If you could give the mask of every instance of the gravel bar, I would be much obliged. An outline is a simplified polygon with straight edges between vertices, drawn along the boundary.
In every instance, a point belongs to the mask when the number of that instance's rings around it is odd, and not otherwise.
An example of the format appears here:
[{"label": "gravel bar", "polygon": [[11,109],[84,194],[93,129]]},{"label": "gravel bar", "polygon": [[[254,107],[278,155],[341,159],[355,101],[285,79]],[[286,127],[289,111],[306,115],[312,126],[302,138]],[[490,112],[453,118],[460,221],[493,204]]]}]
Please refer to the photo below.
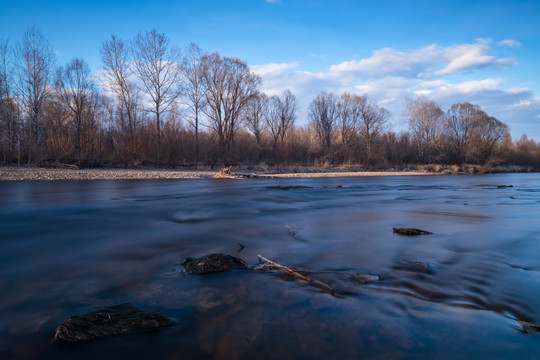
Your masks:
[{"label": "gravel bar", "polygon": [[[0,181],[36,181],[77,180],[126,180],[131,179],[135,180],[156,179],[210,179],[218,172],[209,170],[186,170],[164,169],[76,169],[3,166],[0,169]],[[320,172],[298,173],[282,173],[278,174],[257,172],[253,173],[241,174],[245,177],[262,178],[302,178],[335,177],[390,176],[433,175],[429,173],[419,172],[364,172]]]}]

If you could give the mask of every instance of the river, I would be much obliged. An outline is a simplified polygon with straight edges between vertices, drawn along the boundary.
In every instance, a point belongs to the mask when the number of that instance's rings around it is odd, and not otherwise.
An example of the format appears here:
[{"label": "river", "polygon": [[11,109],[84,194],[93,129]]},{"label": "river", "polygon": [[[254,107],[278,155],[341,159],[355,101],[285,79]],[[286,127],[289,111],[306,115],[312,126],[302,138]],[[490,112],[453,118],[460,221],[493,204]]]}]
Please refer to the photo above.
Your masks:
[{"label": "river", "polygon": [[[0,182],[0,358],[5,359],[315,359],[489,359],[500,358],[537,359],[540,352],[540,332],[524,327],[518,321],[540,324],[540,174],[498,174],[471,176],[413,176],[306,179],[112,181]],[[175,318],[175,324],[154,333],[120,336],[69,346],[50,343],[56,329],[67,317],[125,302]],[[275,272],[235,271],[205,275],[188,275],[183,272],[182,259],[220,252],[239,257],[251,265],[258,265],[257,254],[289,267],[312,271],[312,277],[333,287],[335,294]],[[405,236],[393,233],[392,227],[414,227],[429,231],[433,235]],[[271,187],[297,185],[310,187],[285,190]]]}]

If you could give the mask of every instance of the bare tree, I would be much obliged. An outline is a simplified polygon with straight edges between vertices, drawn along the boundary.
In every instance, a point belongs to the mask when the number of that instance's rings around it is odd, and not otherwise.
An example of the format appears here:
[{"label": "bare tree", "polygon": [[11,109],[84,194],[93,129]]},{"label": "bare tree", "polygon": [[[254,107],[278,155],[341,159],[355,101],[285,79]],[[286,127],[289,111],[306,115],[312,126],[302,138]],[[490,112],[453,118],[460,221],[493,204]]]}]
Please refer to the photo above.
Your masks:
[{"label": "bare tree", "polygon": [[202,62],[203,52],[196,44],[192,43],[187,47],[186,53],[182,62],[182,72],[185,80],[182,84],[182,94],[190,111],[187,117],[188,120],[194,128],[195,132],[196,160],[197,165],[199,161],[199,138],[200,116],[206,104],[206,88],[204,80],[204,67]]},{"label": "bare tree", "polygon": [[11,53],[7,39],[0,39],[0,141],[2,148],[2,162],[5,163],[9,160],[13,160],[15,151],[14,147],[17,135],[17,122],[18,112],[17,105],[13,96],[11,87],[12,83]]},{"label": "bare tree", "polygon": [[16,90],[27,118],[28,156],[28,163],[32,162],[38,141],[41,117],[41,110],[44,102],[49,95],[51,90],[50,86],[55,58],[52,48],[41,32],[35,27],[31,27],[25,31],[21,42],[16,50],[16,74],[17,72]]},{"label": "bare tree", "polygon": [[[104,41],[100,50],[101,57],[105,70],[104,72],[105,80],[102,85],[106,91],[111,92],[117,100],[119,105],[118,120],[120,133],[126,139],[124,149],[128,159],[132,161],[137,157],[138,147],[138,118],[137,109],[139,105],[139,101],[138,90],[132,80],[133,73],[132,69],[129,65],[129,55],[128,50],[123,41],[114,35],[112,35],[110,40]],[[115,111],[111,111],[112,116]]]},{"label": "bare tree", "polygon": [[437,147],[442,130],[442,122],[444,114],[437,103],[422,96],[412,99],[406,99],[406,109],[407,121],[417,145],[418,155],[420,162],[431,161],[433,154]]},{"label": "bare tree", "polygon": [[165,34],[159,33],[154,28],[153,30],[138,34],[133,41],[132,51],[135,73],[142,83],[142,87],[151,100],[153,106],[148,110],[155,114],[155,118],[157,143],[157,159],[160,160],[161,146],[161,122],[162,115],[166,113],[172,104],[180,95],[179,84],[181,77],[181,68],[179,62],[179,51],[175,48],[169,46],[169,41]]},{"label": "bare tree", "polygon": [[70,130],[70,120],[73,118],[69,108],[61,101],[59,96],[54,96],[44,103],[44,117],[47,134],[47,158],[57,161],[62,161],[69,160],[73,153],[73,145],[72,147],[73,138]]},{"label": "bare tree", "polygon": [[267,127],[272,139],[272,146],[274,151],[276,151],[278,142],[282,131],[280,117],[280,110],[281,104],[280,98],[276,95],[269,97],[268,102],[267,112],[265,118],[266,123]]},{"label": "bare tree", "polygon": [[343,92],[338,103],[338,116],[341,122],[341,139],[345,151],[350,161],[353,157],[353,151],[357,143],[359,128],[359,124],[361,117],[361,111],[366,105],[367,97]]},{"label": "bare tree", "polygon": [[326,155],[330,151],[335,124],[338,117],[338,98],[332,93],[323,92],[320,93],[313,99],[308,108],[308,115],[310,119],[315,125],[319,137],[323,152]]},{"label": "bare tree", "polygon": [[275,154],[283,160],[284,143],[285,137],[289,131],[289,129],[293,127],[296,116],[296,98],[289,89],[282,92],[281,96],[273,95],[269,100],[267,116],[265,117],[272,139],[273,150]]},{"label": "bare tree", "polygon": [[268,105],[269,99],[267,95],[263,93],[258,93],[249,100],[246,106],[245,113],[245,118],[248,129],[252,132],[255,137],[257,144],[260,149],[263,145],[263,141],[262,137],[266,126],[266,120],[268,109]]},{"label": "bare tree", "polygon": [[365,161],[367,164],[371,164],[374,144],[376,139],[384,132],[386,122],[390,116],[390,113],[385,109],[377,105],[370,99],[366,95],[366,101],[364,105],[360,110],[361,116],[359,134],[365,145]]},{"label": "bare tree", "polygon": [[288,89],[282,92],[281,97],[279,97],[279,114],[280,132],[279,132],[281,143],[283,143],[285,137],[289,130],[294,126],[294,122],[296,118],[297,102],[296,98],[292,92]]},{"label": "bare tree", "polygon": [[464,162],[470,162],[483,163],[487,161],[492,154],[494,146],[508,134],[508,126],[495,118],[488,115],[479,106],[465,102],[452,105],[447,114],[445,121],[446,136],[448,144],[454,156],[454,161],[461,165]]},{"label": "bare tree", "polygon": [[445,133],[448,145],[453,153],[455,162],[459,165],[466,161],[470,160],[471,150],[471,145],[474,134],[473,131],[476,123],[480,121],[479,118],[483,116],[483,113],[478,105],[473,105],[467,102],[462,103],[453,104],[447,113],[445,120]]},{"label": "bare tree", "polygon": [[80,58],[75,58],[58,71],[56,85],[59,97],[63,104],[69,109],[72,116],[72,121],[75,131],[75,152],[80,162],[82,160],[83,144],[84,135],[89,131],[88,126],[91,120],[87,118],[93,100],[92,95],[95,90],[95,86],[91,79],[91,72],[86,62]]},{"label": "bare tree", "polygon": [[495,118],[483,113],[482,116],[478,117],[478,123],[475,124],[473,145],[475,158],[475,161],[482,164],[487,162],[492,155],[496,144],[502,140],[508,133],[508,126]]},{"label": "bare tree", "polygon": [[512,150],[506,155],[510,157],[507,161],[512,165],[516,165],[533,166],[537,169],[540,168],[540,143],[538,143],[533,139],[529,139],[526,134],[523,134],[519,140],[512,144]]},{"label": "bare tree", "polygon": [[230,159],[235,134],[238,130],[242,114],[249,100],[257,94],[261,81],[258,76],[250,72],[249,67],[243,62],[237,58],[221,57],[217,52],[212,54],[203,56],[205,86],[207,87],[206,98],[207,106],[204,111],[210,121],[210,125],[218,137],[220,152],[227,163]]}]

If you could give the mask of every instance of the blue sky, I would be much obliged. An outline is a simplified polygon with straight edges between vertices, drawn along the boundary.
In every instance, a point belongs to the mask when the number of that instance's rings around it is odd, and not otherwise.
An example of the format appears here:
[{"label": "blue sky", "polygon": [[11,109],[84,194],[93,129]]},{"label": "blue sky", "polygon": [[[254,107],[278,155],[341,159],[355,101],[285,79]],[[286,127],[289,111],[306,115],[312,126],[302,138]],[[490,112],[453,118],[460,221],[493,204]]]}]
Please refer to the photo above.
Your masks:
[{"label": "blue sky", "polygon": [[273,95],[289,87],[299,99],[298,123],[306,124],[307,106],[315,94],[321,91],[367,93],[393,114],[391,123],[395,130],[404,130],[404,99],[421,94],[438,101],[444,111],[454,102],[468,101],[479,105],[491,115],[508,124],[515,140],[525,133],[540,142],[540,1],[519,1],[355,0],[215,0],[155,1],[80,0],[76,1],[0,0],[0,37],[6,37],[16,44],[26,28],[33,25],[38,27],[50,41],[58,56],[58,64],[64,64],[76,56],[83,57],[95,72],[100,71],[99,47],[113,33],[127,41],[139,32],[154,28],[167,34],[173,44],[183,47],[192,41],[208,52],[216,51],[225,56],[234,56],[246,61],[263,79],[263,90]]}]

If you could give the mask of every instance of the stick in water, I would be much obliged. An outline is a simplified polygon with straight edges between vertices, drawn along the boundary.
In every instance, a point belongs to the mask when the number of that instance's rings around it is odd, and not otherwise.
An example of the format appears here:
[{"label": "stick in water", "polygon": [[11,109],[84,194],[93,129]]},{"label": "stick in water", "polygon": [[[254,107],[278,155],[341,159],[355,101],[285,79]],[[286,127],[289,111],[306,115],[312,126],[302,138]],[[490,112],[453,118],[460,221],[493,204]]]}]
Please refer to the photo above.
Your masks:
[{"label": "stick in water", "polygon": [[260,255],[257,255],[261,264],[259,267],[261,269],[264,267],[265,263],[275,267],[284,271],[298,278],[308,282],[334,295],[335,291],[330,285],[320,281],[301,274],[294,270],[286,266],[279,264],[268,259]]}]

